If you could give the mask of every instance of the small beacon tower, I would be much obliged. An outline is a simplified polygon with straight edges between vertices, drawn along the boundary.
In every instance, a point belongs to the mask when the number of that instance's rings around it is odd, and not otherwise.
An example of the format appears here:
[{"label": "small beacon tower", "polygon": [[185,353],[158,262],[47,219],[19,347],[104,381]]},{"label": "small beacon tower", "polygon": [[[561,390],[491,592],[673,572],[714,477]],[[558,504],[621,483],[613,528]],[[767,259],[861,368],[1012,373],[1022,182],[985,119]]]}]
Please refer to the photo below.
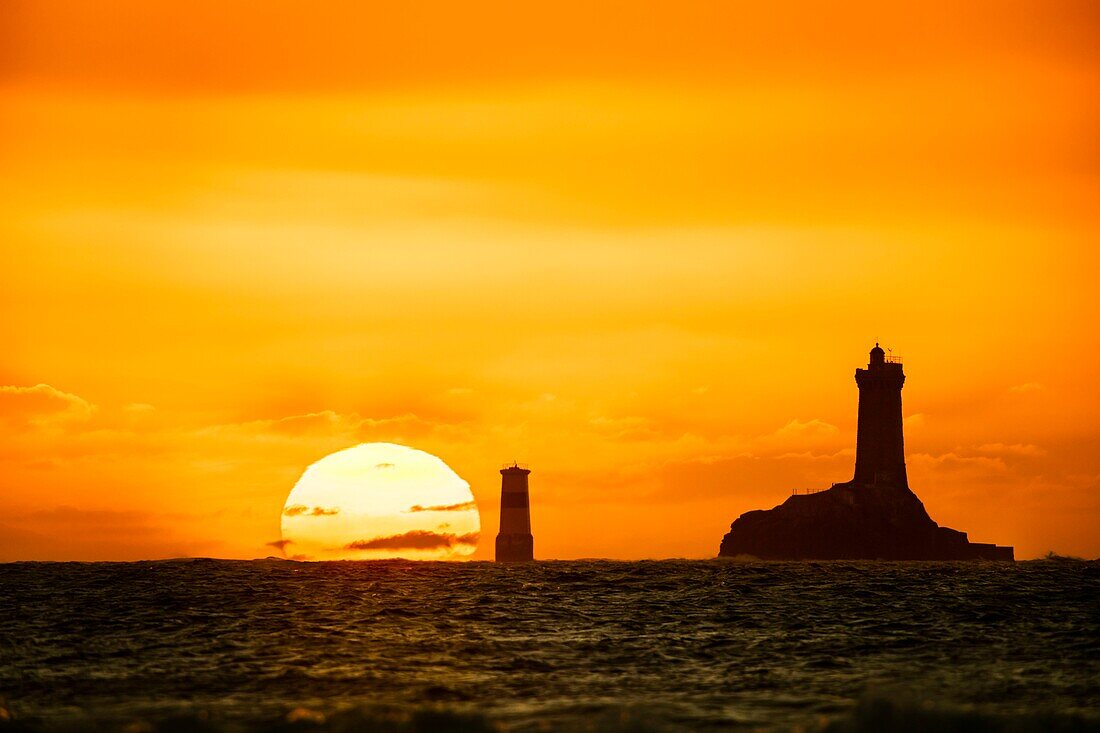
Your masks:
[{"label": "small beacon tower", "polygon": [[528,477],[531,471],[517,463],[501,468],[502,484],[500,511],[500,528],[496,540],[496,548],[495,561],[500,562],[520,562],[533,560],[533,540],[530,523]]},{"label": "small beacon tower", "polygon": [[868,368],[856,370],[855,377],[859,390],[858,418],[855,475],[852,483],[858,485],[885,484],[908,488],[904,456],[901,392],[905,378],[900,357],[888,357],[877,342],[871,352]]}]

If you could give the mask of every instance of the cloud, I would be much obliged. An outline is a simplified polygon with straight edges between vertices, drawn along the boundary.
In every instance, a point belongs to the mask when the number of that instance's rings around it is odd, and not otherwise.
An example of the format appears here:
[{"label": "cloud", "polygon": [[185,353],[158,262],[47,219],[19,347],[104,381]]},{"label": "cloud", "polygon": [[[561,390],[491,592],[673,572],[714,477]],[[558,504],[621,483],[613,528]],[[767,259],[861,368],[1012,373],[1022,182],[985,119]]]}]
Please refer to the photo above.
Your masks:
[{"label": "cloud", "polygon": [[909,466],[921,469],[933,468],[939,470],[959,471],[964,470],[974,470],[985,473],[1002,473],[1008,470],[1003,458],[997,457],[992,458],[985,456],[966,456],[953,452],[949,452],[938,455],[934,455],[927,453],[915,453],[907,457],[906,461]]},{"label": "cloud", "polygon": [[1012,393],[1030,393],[1044,390],[1046,388],[1043,384],[1036,382],[1028,382],[1022,384],[1011,386],[1008,391]]},{"label": "cloud", "polygon": [[472,501],[445,505],[432,505],[428,506],[414,505],[407,510],[406,513],[425,512],[431,511],[442,512],[467,511],[476,508],[476,502]]},{"label": "cloud", "polygon": [[225,553],[222,541],[194,537],[188,538],[176,536],[178,516],[130,510],[87,509],[63,505],[26,513],[6,514],[0,526],[0,562],[19,560],[137,560],[208,555],[214,553]]},{"label": "cloud", "polygon": [[356,541],[345,545],[346,550],[408,549],[424,550],[450,548],[458,544],[471,545],[476,545],[479,539],[479,533],[471,533],[460,535],[448,533],[440,533],[424,530],[413,530],[401,534]]},{"label": "cloud", "polygon": [[380,469],[390,469],[395,468],[395,464],[391,463],[379,463],[375,465],[375,468]]},{"label": "cloud", "polygon": [[1047,454],[1046,450],[1033,444],[1020,444],[988,443],[982,445],[977,448],[978,452],[993,454],[1008,454],[1033,457],[1041,457]]},{"label": "cloud", "polygon": [[284,509],[284,515],[289,517],[300,516],[330,516],[338,514],[340,510],[338,507],[327,508],[323,507],[309,507],[305,505],[298,504],[289,506]]},{"label": "cloud", "polygon": [[790,437],[801,439],[807,438],[830,437],[838,434],[838,427],[818,419],[812,419],[808,421],[793,419],[771,435],[778,438]]},{"label": "cloud", "polygon": [[265,542],[266,546],[270,546],[276,548],[281,552],[285,552],[287,545],[294,543],[292,540],[284,539],[279,540],[273,541],[266,543]]},{"label": "cloud", "polygon": [[21,517],[20,521],[22,525],[33,524],[38,528],[54,530],[67,531],[76,525],[80,525],[106,532],[124,531],[128,533],[154,534],[160,530],[153,522],[154,516],[146,512],[97,509],[84,509],[63,505],[30,513]]},{"label": "cloud", "polygon": [[631,416],[617,418],[601,416],[590,419],[589,423],[595,431],[607,439],[616,440],[651,440],[660,437],[660,433],[651,427],[651,421],[641,417]]},{"label": "cloud", "polygon": [[343,415],[331,410],[315,412],[272,419],[251,420],[247,422],[210,426],[206,431],[219,434],[233,433],[248,436],[276,436],[281,438],[324,437],[331,437],[354,434],[365,421],[357,415]]},{"label": "cloud", "polygon": [[750,443],[754,454],[765,454],[775,451],[781,453],[802,453],[814,447],[836,446],[840,433],[836,426],[818,419],[804,421],[793,419],[772,433],[759,437]]},{"label": "cloud", "polygon": [[854,457],[856,451],[852,448],[846,448],[830,453],[815,453],[811,451],[797,452],[790,452],[774,456],[773,460],[779,461],[784,460],[823,461],[835,461],[839,459],[849,459]]},{"label": "cloud", "polygon": [[40,426],[58,422],[88,419],[95,410],[95,406],[76,395],[59,390],[47,384],[39,384],[32,387],[8,386],[0,386],[0,417],[12,422]]},{"label": "cloud", "polygon": [[364,417],[356,413],[340,413],[330,409],[317,412],[288,416],[275,419],[264,419],[210,426],[199,432],[219,436],[228,435],[239,436],[246,439],[278,439],[297,442],[304,438],[309,438],[342,443],[367,442],[380,439],[395,440],[399,442],[412,436],[417,436],[436,432],[451,432],[466,429],[446,421],[422,417],[410,413],[381,418]]},{"label": "cloud", "polygon": [[299,435],[315,433],[327,433],[335,429],[339,429],[344,421],[340,414],[330,410],[288,417],[266,422],[270,432],[288,435]]}]

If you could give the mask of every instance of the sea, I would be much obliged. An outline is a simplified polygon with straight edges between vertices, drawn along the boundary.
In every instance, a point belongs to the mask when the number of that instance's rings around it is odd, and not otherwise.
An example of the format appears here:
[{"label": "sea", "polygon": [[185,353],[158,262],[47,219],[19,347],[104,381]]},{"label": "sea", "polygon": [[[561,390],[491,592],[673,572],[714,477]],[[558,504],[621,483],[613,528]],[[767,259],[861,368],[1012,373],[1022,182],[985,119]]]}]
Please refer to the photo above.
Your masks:
[{"label": "sea", "polygon": [[118,731],[124,733],[207,731],[824,731],[1100,731],[1100,563],[1058,559],[1010,563],[927,563],[703,561],[552,561],[510,565],[488,563],[231,561],[197,559],[130,563],[17,563],[0,565],[0,731]]}]

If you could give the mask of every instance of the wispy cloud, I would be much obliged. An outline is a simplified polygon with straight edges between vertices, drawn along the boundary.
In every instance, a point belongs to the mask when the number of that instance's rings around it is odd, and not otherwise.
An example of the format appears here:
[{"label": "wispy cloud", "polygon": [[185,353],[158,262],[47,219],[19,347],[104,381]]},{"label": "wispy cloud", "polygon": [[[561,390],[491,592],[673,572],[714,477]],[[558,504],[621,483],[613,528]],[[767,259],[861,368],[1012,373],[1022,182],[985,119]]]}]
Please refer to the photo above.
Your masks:
[{"label": "wispy cloud", "polygon": [[95,410],[94,406],[79,396],[59,390],[47,384],[39,384],[31,387],[15,386],[0,386],[0,418],[32,425],[43,425],[53,422],[76,420],[84,420],[90,417]]},{"label": "wispy cloud", "polygon": [[977,450],[982,453],[995,454],[1007,454],[1034,457],[1041,457],[1047,454],[1046,450],[1034,444],[1026,444],[1018,443],[1014,444],[996,443],[986,443],[978,447]]},{"label": "wispy cloud", "polygon": [[801,421],[797,419],[792,419],[785,425],[777,430],[769,437],[790,438],[801,440],[835,436],[838,432],[838,427],[819,419],[813,419],[806,421]]},{"label": "wispy cloud", "polygon": [[330,516],[338,514],[340,510],[338,507],[327,508],[323,507],[311,507],[304,505],[292,505],[284,508],[284,515],[291,517],[298,516]]},{"label": "wispy cloud", "polygon": [[618,440],[651,440],[660,437],[660,432],[654,429],[651,421],[645,418],[635,416],[617,417],[597,416],[589,420],[589,425],[597,432],[609,439]]},{"label": "wispy cloud", "polygon": [[475,546],[479,539],[479,533],[471,533],[460,535],[448,533],[440,533],[424,530],[413,530],[401,534],[356,541],[346,545],[344,549],[357,550],[400,549],[409,549],[424,550],[449,548],[459,544]]},{"label": "wispy cloud", "polygon": [[226,552],[221,541],[181,537],[173,523],[181,519],[181,515],[159,514],[136,510],[87,509],[64,505],[25,513],[5,513],[0,526],[0,562],[29,559],[68,560],[75,558],[90,560],[134,560],[211,555]]},{"label": "wispy cloud", "polygon": [[297,440],[305,437],[350,440],[363,440],[399,431],[403,433],[419,434],[448,428],[447,422],[410,414],[402,414],[391,417],[377,418],[364,417],[356,413],[341,413],[331,410],[316,412],[271,419],[216,425],[205,428],[204,432],[219,435],[237,435],[245,437],[263,436]]},{"label": "wispy cloud", "polygon": [[468,511],[476,508],[476,502],[472,501],[445,505],[428,505],[430,506],[414,505],[405,511],[406,513],[425,512],[433,511],[438,512],[445,512]]},{"label": "wispy cloud", "polygon": [[948,452],[943,454],[935,455],[927,453],[919,453],[911,454],[907,459],[907,463],[913,467],[922,469],[935,468],[942,471],[977,470],[989,473],[1003,473],[1009,469],[1001,457],[975,456],[968,456],[953,452]]},{"label": "wispy cloud", "polygon": [[287,546],[293,543],[293,540],[283,539],[279,539],[281,540],[272,541],[264,544],[267,546],[273,547],[277,549],[281,552],[285,552]]}]

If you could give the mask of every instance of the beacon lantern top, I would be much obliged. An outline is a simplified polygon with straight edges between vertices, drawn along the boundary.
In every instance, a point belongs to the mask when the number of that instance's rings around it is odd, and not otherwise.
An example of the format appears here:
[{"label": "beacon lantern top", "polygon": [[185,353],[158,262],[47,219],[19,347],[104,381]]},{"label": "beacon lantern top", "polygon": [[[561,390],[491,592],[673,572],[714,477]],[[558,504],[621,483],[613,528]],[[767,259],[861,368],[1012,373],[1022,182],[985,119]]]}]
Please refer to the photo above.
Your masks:
[{"label": "beacon lantern top", "polygon": [[870,352],[868,368],[880,367],[884,365],[902,365],[902,358],[893,354],[887,354],[885,350],[880,347],[879,343],[876,342],[875,346]]}]

